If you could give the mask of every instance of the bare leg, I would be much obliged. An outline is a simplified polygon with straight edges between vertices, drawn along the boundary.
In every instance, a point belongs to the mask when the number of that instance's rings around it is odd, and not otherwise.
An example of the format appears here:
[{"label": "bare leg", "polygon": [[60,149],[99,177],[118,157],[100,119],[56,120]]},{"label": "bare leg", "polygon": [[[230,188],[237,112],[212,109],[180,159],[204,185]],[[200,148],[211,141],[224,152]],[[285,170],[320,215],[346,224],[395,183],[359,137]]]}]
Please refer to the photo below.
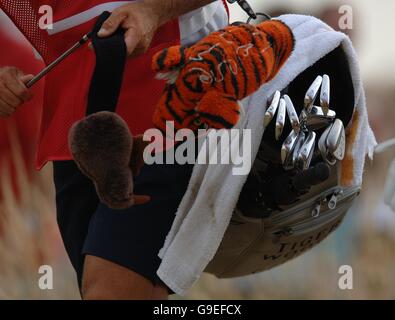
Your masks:
[{"label": "bare leg", "polygon": [[85,261],[82,289],[83,299],[86,300],[140,300],[163,299],[167,299],[168,294],[166,289],[161,286],[154,286],[151,281],[128,269],[106,260],[92,256],[86,256]]},{"label": "bare leg", "polygon": [[168,289],[163,285],[158,285],[154,287],[153,293],[151,299],[152,300],[168,300],[168,294],[169,296]]}]

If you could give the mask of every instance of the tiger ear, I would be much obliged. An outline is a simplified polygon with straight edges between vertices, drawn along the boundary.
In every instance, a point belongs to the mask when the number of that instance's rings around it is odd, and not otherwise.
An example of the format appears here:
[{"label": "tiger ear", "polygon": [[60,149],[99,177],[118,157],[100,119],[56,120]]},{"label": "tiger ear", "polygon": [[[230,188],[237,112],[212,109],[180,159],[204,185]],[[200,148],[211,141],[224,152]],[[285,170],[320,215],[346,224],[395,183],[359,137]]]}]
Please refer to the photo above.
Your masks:
[{"label": "tiger ear", "polygon": [[152,69],[156,72],[169,72],[179,68],[183,66],[186,62],[186,52],[187,48],[184,46],[172,46],[174,47],[167,48],[155,54],[153,58]]}]

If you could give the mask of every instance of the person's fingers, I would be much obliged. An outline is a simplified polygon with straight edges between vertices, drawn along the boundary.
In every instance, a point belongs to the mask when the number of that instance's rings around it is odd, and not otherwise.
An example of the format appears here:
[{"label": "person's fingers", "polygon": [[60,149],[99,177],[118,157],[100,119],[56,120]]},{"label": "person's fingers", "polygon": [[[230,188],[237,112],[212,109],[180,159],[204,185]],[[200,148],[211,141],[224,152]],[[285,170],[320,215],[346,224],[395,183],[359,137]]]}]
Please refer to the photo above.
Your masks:
[{"label": "person's fingers", "polygon": [[128,55],[130,59],[131,58],[135,58],[145,53],[148,50],[144,47],[136,47],[134,51],[130,54]]},{"label": "person's fingers", "polygon": [[134,52],[137,46],[141,40],[141,35],[137,30],[136,28],[132,27],[130,27],[126,32],[124,38],[125,36],[125,42],[127,49],[127,54],[130,55]]},{"label": "person's fingers", "polygon": [[122,23],[127,17],[127,13],[124,11],[120,11],[114,10],[110,17],[104,22],[101,28],[97,34],[100,37],[105,37],[109,36],[115,32]]},{"label": "person's fingers", "polygon": [[25,75],[19,75],[15,77],[15,76],[8,75],[6,78],[5,85],[12,93],[24,102],[25,102],[31,99],[32,95],[31,93],[22,80],[23,76]]},{"label": "person's fingers", "polygon": [[134,200],[134,204],[137,205],[141,205],[146,203],[150,201],[151,200],[150,196],[139,195],[135,195],[133,196]]},{"label": "person's fingers", "polygon": [[1,111],[0,112],[0,118],[7,118],[10,116],[5,113]]},{"label": "person's fingers", "polygon": [[22,76],[21,75],[20,79],[25,85],[34,78],[34,75],[30,74],[27,74]]},{"label": "person's fingers", "polygon": [[[136,49],[137,44],[138,45],[140,37],[137,32],[135,28],[129,28],[127,32],[126,30],[125,37],[125,42],[127,49],[127,54],[130,56],[135,56],[139,54]],[[91,42],[88,45],[89,49],[94,50],[93,45]],[[145,52],[141,49],[141,53]]]},{"label": "person's fingers", "polygon": [[11,114],[6,112],[0,111],[0,117],[3,118],[8,118],[10,115]]},{"label": "person's fingers", "polygon": [[16,109],[12,106],[11,106],[1,98],[0,99],[0,116],[4,118],[8,117],[15,112]]},{"label": "person's fingers", "polygon": [[1,92],[1,99],[7,104],[13,107],[14,108],[18,107],[19,105],[23,103],[22,99],[15,95],[7,86],[7,84],[4,84],[4,86],[0,88]]},{"label": "person's fingers", "polygon": [[31,90],[26,86],[30,80],[31,81],[34,77],[34,75],[30,74],[26,74],[28,75],[22,75],[20,78],[21,83],[22,81],[24,92],[26,92],[26,98],[25,103],[33,98],[33,94]]}]

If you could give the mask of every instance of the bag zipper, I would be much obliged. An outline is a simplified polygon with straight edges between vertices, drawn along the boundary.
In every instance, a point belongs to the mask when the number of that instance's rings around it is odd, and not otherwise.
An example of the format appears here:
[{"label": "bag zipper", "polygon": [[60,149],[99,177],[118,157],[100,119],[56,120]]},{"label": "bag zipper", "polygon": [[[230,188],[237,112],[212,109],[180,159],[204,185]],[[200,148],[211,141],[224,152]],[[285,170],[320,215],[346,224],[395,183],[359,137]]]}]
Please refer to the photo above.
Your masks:
[{"label": "bag zipper", "polygon": [[[336,219],[339,215],[339,211],[343,211],[343,207],[347,205],[349,203],[342,203],[340,206],[328,213],[316,219],[311,221],[307,221],[293,225],[291,228],[292,235],[299,235],[307,233],[314,230],[322,225],[329,223],[333,220],[337,220]],[[305,227],[308,226],[307,228]]]},{"label": "bag zipper", "polygon": [[270,225],[279,226],[288,225],[303,218],[307,219],[314,218],[318,218],[322,213],[323,208],[326,207],[330,210],[334,210],[340,202],[343,202],[354,195],[358,197],[361,187],[355,187],[343,189],[343,188],[336,187],[324,192],[315,198],[315,199],[308,202],[292,208],[284,212],[282,212],[270,218]]},{"label": "bag zipper", "polygon": [[359,195],[360,189],[359,187],[357,188],[352,188],[348,189],[346,194],[342,197],[340,206],[336,200],[336,196],[332,196],[328,203],[328,208],[325,213],[321,215],[319,210],[318,215],[314,215],[316,208],[313,208],[312,213],[310,216],[310,219],[305,219],[293,225],[289,225],[278,228],[271,232],[276,237],[274,241],[279,241],[281,237],[297,236],[305,234],[318,228],[323,225],[327,224],[339,217],[339,213],[343,211],[345,206],[350,205],[351,208],[351,201]]}]

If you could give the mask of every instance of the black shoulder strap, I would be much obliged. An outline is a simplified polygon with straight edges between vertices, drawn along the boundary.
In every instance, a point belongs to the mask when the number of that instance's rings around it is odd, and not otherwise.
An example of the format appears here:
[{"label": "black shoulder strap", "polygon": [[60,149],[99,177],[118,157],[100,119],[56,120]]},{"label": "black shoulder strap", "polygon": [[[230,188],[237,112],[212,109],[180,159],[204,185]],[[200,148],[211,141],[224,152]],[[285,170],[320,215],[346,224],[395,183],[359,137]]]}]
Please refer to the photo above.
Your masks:
[{"label": "black shoulder strap", "polygon": [[121,29],[117,30],[114,34],[109,37],[103,38],[98,38],[97,33],[105,20],[110,16],[110,12],[103,12],[98,19],[92,31],[92,41],[96,56],[96,64],[91,83],[88,96],[87,115],[102,111],[110,111],[115,112],[122,84],[123,77],[127,54],[127,50],[124,40],[124,31]]}]

